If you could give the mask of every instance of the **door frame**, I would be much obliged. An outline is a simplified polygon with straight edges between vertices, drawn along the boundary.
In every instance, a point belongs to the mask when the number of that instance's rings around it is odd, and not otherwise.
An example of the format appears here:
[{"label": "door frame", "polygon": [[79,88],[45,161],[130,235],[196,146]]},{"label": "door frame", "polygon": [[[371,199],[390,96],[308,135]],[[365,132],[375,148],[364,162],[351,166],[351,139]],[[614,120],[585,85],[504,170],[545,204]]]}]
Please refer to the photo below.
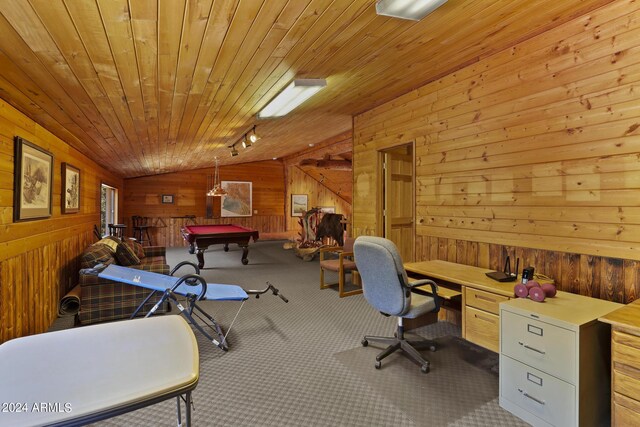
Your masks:
[{"label": "door frame", "polygon": [[412,213],[411,217],[412,221],[411,230],[413,238],[412,251],[412,260],[415,260],[416,248],[416,159],[415,140],[388,146],[377,150],[377,166],[378,174],[376,193],[376,204],[379,208],[376,213],[376,234],[379,236],[385,236],[385,231],[386,227],[385,220],[385,167],[384,163],[385,159],[385,154],[401,147],[410,147],[411,151],[412,171],[412,178],[411,183],[412,187],[411,198]]}]

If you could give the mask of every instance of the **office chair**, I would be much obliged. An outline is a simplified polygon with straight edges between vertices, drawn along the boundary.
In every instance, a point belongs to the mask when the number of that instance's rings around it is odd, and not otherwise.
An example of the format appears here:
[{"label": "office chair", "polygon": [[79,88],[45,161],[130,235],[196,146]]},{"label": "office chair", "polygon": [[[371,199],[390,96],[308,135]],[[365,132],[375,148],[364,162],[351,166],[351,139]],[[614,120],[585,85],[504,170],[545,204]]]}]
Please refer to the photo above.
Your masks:
[{"label": "office chair", "polygon": [[[397,330],[393,337],[365,336],[361,344],[366,347],[370,341],[389,345],[386,349],[376,356],[375,368],[380,369],[382,359],[398,350],[420,365],[422,373],[429,373],[430,363],[416,350],[427,348],[435,352],[434,342],[429,340],[411,341],[404,338],[403,318],[413,319],[427,313],[439,311],[440,306],[436,283],[428,279],[420,280],[409,283],[407,275],[397,248],[394,243],[385,238],[369,236],[361,236],[356,239],[354,246],[355,259],[361,279],[365,298],[371,306],[386,316],[398,316]],[[431,285],[432,293],[415,288],[427,284]]]}]

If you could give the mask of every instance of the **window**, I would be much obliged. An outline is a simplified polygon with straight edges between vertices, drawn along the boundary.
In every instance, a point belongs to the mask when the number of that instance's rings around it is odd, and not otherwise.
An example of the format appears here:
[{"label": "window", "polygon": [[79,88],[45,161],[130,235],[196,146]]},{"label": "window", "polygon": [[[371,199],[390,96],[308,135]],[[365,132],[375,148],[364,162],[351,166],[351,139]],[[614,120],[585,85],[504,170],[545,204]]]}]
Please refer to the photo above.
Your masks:
[{"label": "window", "polygon": [[102,235],[108,234],[107,225],[117,223],[118,213],[118,190],[115,188],[105,184],[101,184],[101,223],[100,228]]}]

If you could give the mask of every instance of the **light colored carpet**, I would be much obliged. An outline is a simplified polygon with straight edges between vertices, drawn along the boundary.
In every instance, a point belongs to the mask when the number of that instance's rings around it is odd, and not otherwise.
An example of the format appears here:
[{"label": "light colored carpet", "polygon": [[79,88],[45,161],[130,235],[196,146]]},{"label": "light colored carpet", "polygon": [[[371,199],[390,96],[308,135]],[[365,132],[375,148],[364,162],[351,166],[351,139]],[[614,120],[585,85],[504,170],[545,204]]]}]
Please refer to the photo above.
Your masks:
[{"label": "light colored carpet", "polygon": [[[382,316],[370,307],[361,294],[340,299],[334,289],[319,290],[319,262],[305,262],[282,248],[282,242],[252,243],[247,267],[240,264],[241,250],[234,244],[226,254],[220,245],[205,252],[206,268],[202,273],[209,282],[234,283],[246,288],[259,289],[269,280],[291,301],[287,304],[270,294],[246,302],[229,336],[230,351],[224,354],[196,332],[200,349],[200,381],[194,393],[193,426],[407,426],[448,425],[465,426],[508,426],[527,425],[497,406],[497,378],[470,363],[459,362],[456,369],[451,369],[427,352],[433,361],[429,375],[421,374],[415,365],[398,363],[375,370],[372,359],[355,368],[342,362],[346,354],[356,352],[364,358],[373,347],[363,349],[360,344],[363,334],[392,335],[395,327],[393,319]],[[103,426],[175,426],[175,401],[171,400],[99,423]],[[397,398],[371,382],[374,377],[382,384],[397,380],[397,371],[406,369],[404,378],[411,379],[394,386],[402,389],[403,396],[414,396],[414,400],[427,407],[428,417],[417,416],[398,402]],[[458,406],[455,413],[442,409],[442,402],[435,403],[423,398],[424,388],[440,381],[438,371],[446,369],[451,378],[450,389],[442,391],[444,399]],[[203,302],[203,306],[226,328],[241,304],[234,302]],[[478,392],[479,398],[473,401],[459,401],[458,388],[471,376],[485,376]],[[418,334],[428,337],[459,335],[459,328],[445,322],[417,329]],[[175,265],[182,260],[195,260],[195,255],[189,255],[185,247],[168,249],[169,264]],[[359,370],[371,370],[364,376]],[[461,352],[469,357],[474,352]]]}]

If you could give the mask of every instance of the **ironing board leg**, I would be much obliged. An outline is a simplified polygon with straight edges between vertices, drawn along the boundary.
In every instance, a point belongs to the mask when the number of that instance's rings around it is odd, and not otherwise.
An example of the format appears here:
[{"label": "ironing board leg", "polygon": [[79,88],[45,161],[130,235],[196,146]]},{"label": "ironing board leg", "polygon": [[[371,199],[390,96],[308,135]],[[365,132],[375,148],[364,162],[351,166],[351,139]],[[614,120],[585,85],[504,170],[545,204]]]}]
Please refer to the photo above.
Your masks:
[{"label": "ironing board leg", "polygon": [[181,397],[179,396],[176,397],[177,409],[177,426],[180,427],[182,426],[181,409],[181,402],[180,404]]}]

